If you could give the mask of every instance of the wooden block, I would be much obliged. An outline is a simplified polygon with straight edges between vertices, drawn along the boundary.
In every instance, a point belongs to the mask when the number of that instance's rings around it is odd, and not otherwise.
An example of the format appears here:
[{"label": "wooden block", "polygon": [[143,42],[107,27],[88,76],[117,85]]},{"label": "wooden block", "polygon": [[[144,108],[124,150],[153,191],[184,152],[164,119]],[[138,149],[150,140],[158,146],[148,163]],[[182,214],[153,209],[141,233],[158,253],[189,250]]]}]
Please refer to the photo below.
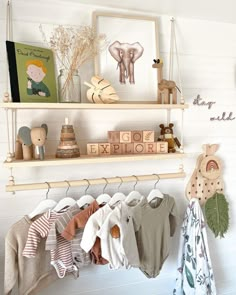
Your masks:
[{"label": "wooden block", "polygon": [[161,141],[157,141],[159,142],[156,142],[157,146],[157,153],[168,153],[168,142]]},{"label": "wooden block", "polygon": [[120,131],[108,131],[108,142],[111,143],[120,143]]},{"label": "wooden block", "polygon": [[111,153],[110,147],[110,143],[99,143],[99,155],[102,156],[109,156]]},{"label": "wooden block", "polygon": [[134,142],[141,143],[143,142],[143,132],[141,131],[131,131],[131,142],[136,143]]},{"label": "wooden block", "polygon": [[156,154],[157,152],[157,143],[155,142],[151,142],[149,143],[145,143],[145,153],[150,154]]},{"label": "wooden block", "polygon": [[122,143],[123,153],[124,154],[133,154],[134,152],[134,143]]},{"label": "wooden block", "polygon": [[151,131],[143,131],[143,142],[147,142],[154,143],[154,131],[150,130]]},{"label": "wooden block", "polygon": [[119,155],[123,154],[123,148],[122,144],[118,143],[111,143],[111,145],[110,150],[112,155]]},{"label": "wooden block", "polygon": [[87,155],[92,156],[99,156],[99,145],[96,143],[88,143],[87,146]]},{"label": "wooden block", "polygon": [[120,131],[120,143],[131,143],[131,131]]},{"label": "wooden block", "polygon": [[145,154],[145,143],[134,143],[134,154]]}]

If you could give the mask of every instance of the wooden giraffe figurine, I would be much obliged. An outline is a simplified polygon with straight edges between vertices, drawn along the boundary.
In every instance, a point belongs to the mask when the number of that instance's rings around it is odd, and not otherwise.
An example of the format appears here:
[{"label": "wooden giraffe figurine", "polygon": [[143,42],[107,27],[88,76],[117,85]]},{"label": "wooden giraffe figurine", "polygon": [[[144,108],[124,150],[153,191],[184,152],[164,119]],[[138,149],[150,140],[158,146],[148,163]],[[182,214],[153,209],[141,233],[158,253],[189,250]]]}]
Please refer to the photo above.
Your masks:
[{"label": "wooden giraffe figurine", "polygon": [[[163,79],[163,71],[162,73],[163,67],[163,63],[159,58],[158,60],[154,60],[155,63],[151,66],[154,68],[157,68],[158,72],[158,90],[157,103],[160,104],[165,103],[163,104],[168,104],[172,103],[173,104],[177,104],[177,91],[176,84],[174,81],[168,80]],[[170,96],[172,93],[172,101],[171,103]]]}]

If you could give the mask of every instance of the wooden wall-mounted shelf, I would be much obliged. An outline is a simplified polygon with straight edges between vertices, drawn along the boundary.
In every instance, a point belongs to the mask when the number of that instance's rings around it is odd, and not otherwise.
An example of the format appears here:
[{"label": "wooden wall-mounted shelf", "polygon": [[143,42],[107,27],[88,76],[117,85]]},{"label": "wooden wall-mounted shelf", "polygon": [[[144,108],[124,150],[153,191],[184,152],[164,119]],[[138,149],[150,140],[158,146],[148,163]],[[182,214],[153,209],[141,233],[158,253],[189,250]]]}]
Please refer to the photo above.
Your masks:
[{"label": "wooden wall-mounted shelf", "polygon": [[100,157],[90,157],[86,155],[82,155],[82,156],[78,158],[68,159],[60,159],[53,157],[49,158],[49,157],[42,161],[38,160],[25,161],[21,160],[14,160],[10,162],[5,161],[3,166],[7,168],[34,167],[59,166],[68,165],[73,165],[94,163],[98,163],[121,162],[138,161],[153,160],[160,160],[173,159],[177,159],[185,157],[184,153],[175,152],[177,153],[160,154],[130,155],[116,155]]},{"label": "wooden wall-mounted shelf", "polygon": [[63,109],[61,110],[68,109],[98,109],[109,110],[132,109],[184,109],[188,108],[188,104],[155,104],[157,103],[150,101],[152,102],[125,102],[113,104],[103,104],[81,103],[0,103],[0,108],[11,109]]}]

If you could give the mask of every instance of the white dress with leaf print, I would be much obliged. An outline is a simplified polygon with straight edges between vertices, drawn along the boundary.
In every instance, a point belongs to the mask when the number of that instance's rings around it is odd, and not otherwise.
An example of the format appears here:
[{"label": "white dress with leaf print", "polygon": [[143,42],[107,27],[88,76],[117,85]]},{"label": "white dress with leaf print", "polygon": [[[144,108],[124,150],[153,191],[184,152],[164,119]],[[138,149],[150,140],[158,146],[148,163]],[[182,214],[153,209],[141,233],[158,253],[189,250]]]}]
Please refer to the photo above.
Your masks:
[{"label": "white dress with leaf print", "polygon": [[181,230],[181,234],[179,252],[176,284],[173,293],[175,295],[216,295],[216,289],[208,246],[205,224],[203,214],[198,199],[192,198],[187,208]]}]

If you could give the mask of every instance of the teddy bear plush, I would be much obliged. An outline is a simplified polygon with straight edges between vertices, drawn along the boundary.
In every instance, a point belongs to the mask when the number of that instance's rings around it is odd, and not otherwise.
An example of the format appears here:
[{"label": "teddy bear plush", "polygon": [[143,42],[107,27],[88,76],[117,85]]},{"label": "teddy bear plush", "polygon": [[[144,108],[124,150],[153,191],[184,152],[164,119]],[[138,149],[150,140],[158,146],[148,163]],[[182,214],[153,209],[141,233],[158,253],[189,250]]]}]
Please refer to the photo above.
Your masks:
[{"label": "teddy bear plush", "polygon": [[161,132],[159,138],[158,136],[158,141],[164,141],[168,142],[168,151],[169,153],[173,153],[176,152],[175,146],[177,146],[179,149],[181,145],[177,137],[174,137],[173,132],[174,123],[170,123],[168,127],[167,125],[165,128],[164,124],[160,124],[159,127],[161,128]]}]

